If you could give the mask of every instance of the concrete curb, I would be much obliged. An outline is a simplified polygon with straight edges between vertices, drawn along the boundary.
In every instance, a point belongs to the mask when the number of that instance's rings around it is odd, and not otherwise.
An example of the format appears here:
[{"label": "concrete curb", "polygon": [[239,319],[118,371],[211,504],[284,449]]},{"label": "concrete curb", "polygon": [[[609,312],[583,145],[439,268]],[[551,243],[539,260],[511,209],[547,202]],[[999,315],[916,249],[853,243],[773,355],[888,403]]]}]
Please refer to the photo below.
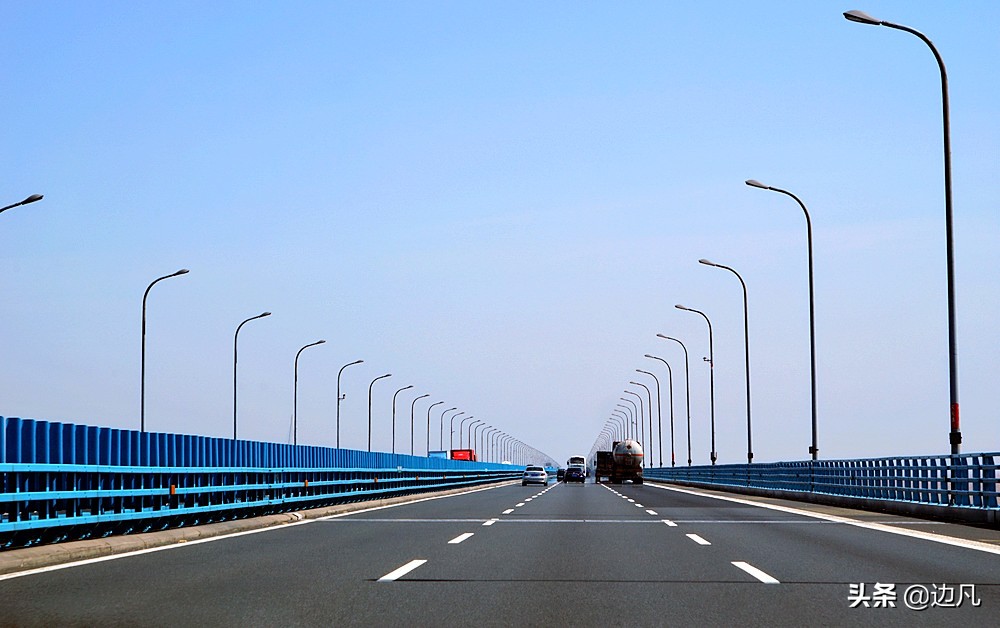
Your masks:
[{"label": "concrete curb", "polygon": [[480,490],[487,486],[500,486],[517,483],[515,479],[492,484],[436,491],[379,499],[341,504],[319,508],[161,531],[61,543],[0,552],[0,575],[148,549],[230,534],[273,527],[310,519],[316,519],[332,515],[409,502],[421,499],[459,494]]}]

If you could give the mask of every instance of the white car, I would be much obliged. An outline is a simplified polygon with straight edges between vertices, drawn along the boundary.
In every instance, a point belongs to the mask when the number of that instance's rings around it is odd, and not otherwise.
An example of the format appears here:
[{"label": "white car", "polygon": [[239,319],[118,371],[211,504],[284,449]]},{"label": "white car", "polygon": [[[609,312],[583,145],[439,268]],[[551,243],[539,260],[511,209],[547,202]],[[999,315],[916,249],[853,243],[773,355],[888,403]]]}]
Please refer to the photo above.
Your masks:
[{"label": "white car", "polygon": [[548,482],[548,477],[546,472],[543,467],[537,466],[527,466],[522,477],[522,486],[526,486],[529,484],[539,484],[546,485]]}]

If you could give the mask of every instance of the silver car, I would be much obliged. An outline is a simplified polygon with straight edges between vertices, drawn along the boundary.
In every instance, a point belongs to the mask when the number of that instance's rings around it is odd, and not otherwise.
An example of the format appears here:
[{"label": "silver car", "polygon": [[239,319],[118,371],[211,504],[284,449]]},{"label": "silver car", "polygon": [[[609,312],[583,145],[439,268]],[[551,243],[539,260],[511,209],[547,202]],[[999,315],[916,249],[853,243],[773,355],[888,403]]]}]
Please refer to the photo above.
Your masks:
[{"label": "silver car", "polygon": [[543,467],[537,466],[527,466],[522,477],[522,486],[526,486],[529,484],[539,484],[546,485],[548,481],[548,477],[546,472]]}]

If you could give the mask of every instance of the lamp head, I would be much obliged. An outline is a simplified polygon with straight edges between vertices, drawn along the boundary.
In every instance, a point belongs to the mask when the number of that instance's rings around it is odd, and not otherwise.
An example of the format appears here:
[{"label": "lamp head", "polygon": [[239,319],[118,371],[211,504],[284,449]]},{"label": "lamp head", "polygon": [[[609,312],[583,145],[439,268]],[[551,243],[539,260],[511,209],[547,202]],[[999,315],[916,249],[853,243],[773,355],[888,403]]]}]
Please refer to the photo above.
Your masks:
[{"label": "lamp head", "polygon": [[677,304],[676,303],[675,308],[683,310],[689,310],[691,309],[681,304]]},{"label": "lamp head", "polygon": [[746,185],[763,189],[770,189],[770,187],[756,180],[752,179],[745,180]]},{"label": "lamp head", "polygon": [[713,266],[717,266],[719,265],[709,260],[702,258],[704,259],[699,259],[699,263],[706,265]]},{"label": "lamp head", "polygon": [[171,276],[177,276],[189,273],[190,271],[187,269],[181,269],[177,271]]},{"label": "lamp head", "polygon": [[873,17],[864,12],[857,10],[853,10],[842,13],[847,20],[854,22],[871,25],[877,25],[875,26],[883,25],[883,21]]},{"label": "lamp head", "polygon": [[263,312],[258,316],[259,318],[266,317],[271,315],[271,312]]}]

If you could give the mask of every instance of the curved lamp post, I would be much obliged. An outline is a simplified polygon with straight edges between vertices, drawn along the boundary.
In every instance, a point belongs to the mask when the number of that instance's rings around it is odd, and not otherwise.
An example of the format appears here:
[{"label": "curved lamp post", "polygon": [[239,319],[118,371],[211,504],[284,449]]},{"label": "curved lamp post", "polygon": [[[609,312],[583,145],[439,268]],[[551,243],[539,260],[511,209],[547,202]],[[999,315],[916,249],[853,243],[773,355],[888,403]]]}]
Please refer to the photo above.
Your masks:
[{"label": "curved lamp post", "polygon": [[33,203],[42,199],[43,195],[38,194],[34,194],[21,201],[16,203],[11,204],[0,209],[0,213],[9,209]]},{"label": "curved lamp post", "polygon": [[395,454],[395,442],[396,410],[396,399],[398,395],[405,390],[413,388],[413,385],[409,385],[397,390],[394,394],[392,400],[392,408],[391,453]]},{"label": "curved lamp post", "polygon": [[301,347],[296,354],[294,362],[294,374],[293,397],[293,445],[297,445],[297,393],[298,371],[298,363],[299,357],[304,350],[310,347],[320,345],[325,343],[325,340],[320,340]]},{"label": "curved lamp post", "polygon": [[[145,395],[145,365],[146,343],[146,319],[147,297],[152,287],[157,283],[163,280],[189,273],[189,269],[181,269],[173,273],[160,277],[149,284],[144,293],[142,301],[141,344],[141,374],[140,397],[140,431],[145,433],[144,405]],[[25,202],[13,205],[16,206]]]},{"label": "curved lamp post", "polygon": [[443,450],[443,429],[444,415],[449,412],[457,410],[457,407],[454,407],[443,411],[439,419],[439,450]]},{"label": "curved lamp post", "polygon": [[692,463],[691,428],[690,393],[689,355],[685,345],[679,339],[663,335],[658,333],[656,337],[677,342],[681,346],[684,352],[685,360],[686,405],[687,421],[687,462],[690,467]]},{"label": "curved lamp post", "polygon": [[639,382],[632,381],[628,382],[633,385],[637,385],[643,387],[647,393],[648,403],[649,425],[650,429],[648,443],[650,455],[650,463],[648,466],[652,467],[653,465],[652,458],[653,460],[653,432],[652,405],[652,397],[650,389],[644,384]]},{"label": "curved lamp post", "polygon": [[[663,467],[662,454],[662,416],[661,393],[661,387],[657,376],[651,372],[639,369],[636,369],[637,372],[651,376],[654,380],[656,384],[657,394],[657,426],[659,450],[659,456],[660,466]],[[673,434],[671,434],[671,439],[673,439]],[[652,405],[651,400],[649,405]]]},{"label": "curved lamp post", "polygon": [[[411,410],[410,433],[410,440],[411,450],[410,455],[413,456],[414,454],[414,420],[415,405],[417,401],[423,398],[429,397],[431,395],[429,393],[416,397],[411,403]],[[429,413],[428,415],[428,424],[429,422]]]},{"label": "curved lamp post", "polygon": [[429,447],[430,441],[430,432],[431,414],[431,410],[436,406],[444,404],[443,400],[433,403],[429,405],[427,409],[426,422],[426,452],[428,456],[430,451]]},{"label": "curved lamp post", "polygon": [[371,452],[372,417],[372,390],[374,383],[381,379],[391,377],[391,372],[377,377],[372,380],[369,386],[368,399],[368,452]]},{"label": "curved lamp post", "polygon": [[353,362],[346,364],[339,369],[337,379],[336,419],[336,447],[340,449],[340,402],[347,396],[341,394],[341,376],[343,372],[347,367],[363,363],[365,361],[360,359]]},{"label": "curved lamp post", "polygon": [[[632,411],[633,421],[637,421],[637,426],[633,426],[634,432],[634,438],[639,441],[640,437],[640,430],[644,416],[641,412],[637,404],[629,398],[622,397],[621,400],[632,404]],[[638,393],[630,393],[637,397],[638,397]],[[641,437],[644,441],[644,436]],[[622,391],[627,393],[628,391]]]},{"label": "curved lamp post", "polygon": [[[473,436],[474,428],[478,428],[479,424],[485,424],[485,420],[477,419],[469,424],[469,428],[466,435],[467,448],[473,448],[474,438]],[[460,448],[462,443],[461,431],[460,436],[459,442]]]},{"label": "curved lamp post", "polygon": [[796,201],[803,211],[805,215],[807,230],[808,264],[809,305],[810,343],[811,377],[811,405],[812,441],[809,450],[812,460],[817,460],[818,454],[817,427],[816,366],[815,327],[814,278],[813,265],[813,244],[811,218],[806,206],[797,196],[786,190],[766,185],[755,180],[751,179],[745,182],[749,186],[776,192],[789,196]]},{"label": "curved lamp post", "polygon": [[[453,448],[454,422],[456,418],[465,414],[467,412],[461,411],[450,417],[449,424],[450,429],[449,448],[449,453]],[[450,452],[449,455],[450,458]]]},{"label": "curved lamp post", "polygon": [[[465,423],[474,419],[475,417],[474,415],[470,415],[460,420],[459,441],[459,445],[461,449],[462,438],[462,434]],[[450,444],[453,442],[453,432],[452,437]]]},{"label": "curved lamp post", "polygon": [[950,431],[949,438],[952,456],[960,453],[962,440],[960,426],[958,383],[958,357],[956,319],[954,253],[950,121],[950,112],[947,73],[943,59],[931,40],[922,33],[909,27],[877,19],[863,12],[854,10],[843,13],[844,17],[850,21],[871,25],[884,26],[909,33],[916,36],[928,46],[936,59],[940,71],[942,99],[945,205],[947,284],[947,300],[949,343],[950,422]]},{"label": "curved lamp post", "polygon": [[[635,423],[635,414],[636,410],[633,408],[622,403],[615,406],[621,408],[621,412],[627,412],[626,418],[626,422],[624,427],[623,440],[634,437],[633,430]],[[620,400],[625,401],[625,399],[621,399]],[[634,402],[632,405],[635,406]]]},{"label": "curved lamp post", "polygon": [[710,320],[703,312],[681,305],[674,305],[678,309],[694,312],[702,316],[706,321],[708,325],[710,354],[708,360],[710,367],[710,405],[711,427],[711,464],[715,465],[717,458],[715,435],[714,388],[714,349],[712,327]]},{"label": "curved lamp post", "polygon": [[265,317],[270,316],[271,312],[264,312],[260,314],[249,318],[240,323],[236,329],[234,337],[234,357],[233,380],[233,440],[237,439],[237,388],[238,336],[241,329],[248,322]]},{"label": "curved lamp post", "polygon": [[[640,395],[639,394],[629,390],[624,390],[624,394],[630,394],[636,397],[639,401],[638,408],[638,417],[640,432],[640,440],[644,448],[646,445],[645,440],[645,433],[643,421],[645,417],[644,405]],[[645,465],[646,461],[644,455],[642,464]]]},{"label": "curved lamp post", "polygon": [[739,280],[741,284],[743,293],[745,355],[746,410],[747,416],[747,454],[748,464],[753,463],[752,429],[751,422],[751,397],[749,343],[748,310],[748,304],[747,287],[741,275],[731,267],[715,263],[705,259],[700,259],[698,263],[727,270],[736,276]]},{"label": "curved lamp post", "polygon": [[[670,365],[665,359],[645,353],[644,357],[661,361],[665,364],[668,370],[668,386],[669,396],[670,418],[671,444],[671,466],[675,466],[675,449],[674,426],[674,405],[673,394],[672,369]],[[658,401],[659,399],[659,383],[657,379],[658,389]]]}]

